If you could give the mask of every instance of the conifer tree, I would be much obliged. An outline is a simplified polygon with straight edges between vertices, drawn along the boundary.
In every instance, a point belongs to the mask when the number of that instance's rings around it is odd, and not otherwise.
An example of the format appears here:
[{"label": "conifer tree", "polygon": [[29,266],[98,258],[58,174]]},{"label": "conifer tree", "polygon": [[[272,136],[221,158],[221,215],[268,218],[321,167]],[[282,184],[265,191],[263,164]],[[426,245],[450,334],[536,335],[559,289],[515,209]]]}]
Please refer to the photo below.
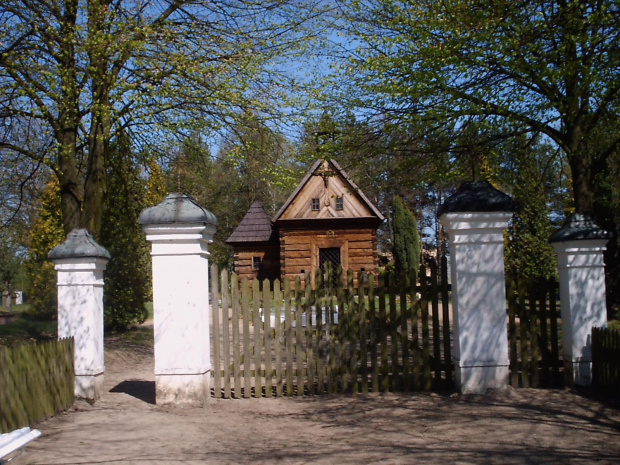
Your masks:
[{"label": "conifer tree", "polygon": [[60,188],[58,182],[56,177],[46,185],[38,211],[30,232],[28,258],[25,264],[25,268],[29,277],[30,285],[27,296],[30,305],[29,312],[34,316],[45,318],[54,318],[57,314],[57,299],[56,272],[53,264],[47,257],[50,250],[64,241],[65,237],[62,218]]},{"label": "conifer tree", "polygon": [[397,196],[393,202],[393,217],[392,224],[394,241],[393,250],[396,271],[400,274],[404,274],[407,277],[413,273],[417,276],[420,265],[420,240],[415,217],[411,211],[406,206],[401,198]]},{"label": "conifer tree", "polygon": [[109,156],[108,178],[109,188],[105,199],[101,235],[98,240],[110,253],[112,258],[107,265],[104,288],[104,322],[106,329],[115,331],[124,330],[131,324],[144,322],[148,315],[145,305],[149,292],[149,248],[138,222],[138,216],[145,206],[146,183],[140,176],[138,168],[130,154],[128,137],[121,137],[111,148]]}]

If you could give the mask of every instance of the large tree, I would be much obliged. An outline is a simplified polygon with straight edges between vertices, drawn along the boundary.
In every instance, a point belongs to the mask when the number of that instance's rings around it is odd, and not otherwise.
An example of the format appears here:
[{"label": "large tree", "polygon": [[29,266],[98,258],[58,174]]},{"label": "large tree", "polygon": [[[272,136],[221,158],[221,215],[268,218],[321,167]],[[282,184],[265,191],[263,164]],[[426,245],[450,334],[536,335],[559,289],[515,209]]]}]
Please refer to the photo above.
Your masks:
[{"label": "large tree", "polygon": [[[357,47],[349,51],[348,82],[361,91],[358,98],[352,104],[401,120],[416,118],[460,128],[472,121],[481,126],[501,126],[511,134],[529,131],[543,134],[564,151],[571,169],[575,208],[579,212],[592,214],[594,202],[594,179],[619,144],[620,136],[618,112],[620,95],[620,5],[617,1],[581,0],[532,1],[528,0],[457,0],[435,1],[342,0],[343,24],[355,39],[351,43]],[[606,137],[599,137],[602,127],[606,128]]]},{"label": "large tree", "polygon": [[[177,134],[193,130],[216,131],[244,110],[252,109],[259,114],[276,113],[274,102],[285,93],[289,82],[279,59],[293,50],[306,19],[318,13],[313,4],[306,9],[304,3],[283,1],[226,0],[216,2],[197,0],[53,0],[42,2],[27,0],[2,0],[0,6],[0,149],[50,166],[59,180],[62,199],[62,213],[65,233],[76,227],[85,227],[97,236],[101,225],[101,216],[106,187],[106,157],[110,141],[123,130],[133,132],[132,140],[153,143],[166,132]],[[33,147],[23,128],[34,126],[47,135],[45,150]]]}]

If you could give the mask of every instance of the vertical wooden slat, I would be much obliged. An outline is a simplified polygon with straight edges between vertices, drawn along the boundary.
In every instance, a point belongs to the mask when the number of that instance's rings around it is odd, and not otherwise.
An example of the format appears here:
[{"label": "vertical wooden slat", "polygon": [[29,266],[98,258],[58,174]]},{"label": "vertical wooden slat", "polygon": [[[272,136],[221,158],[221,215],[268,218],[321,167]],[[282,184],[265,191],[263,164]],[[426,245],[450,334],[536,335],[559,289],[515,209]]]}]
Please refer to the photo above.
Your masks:
[{"label": "vertical wooden slat", "polygon": [[368,319],[370,323],[369,332],[371,367],[371,386],[372,392],[377,393],[379,392],[379,366],[377,358],[378,354],[377,351],[379,330],[378,323],[378,318],[376,313],[375,290],[375,275],[370,273],[368,280]]},{"label": "vertical wooden slat", "polygon": [[396,274],[392,273],[388,275],[389,316],[390,328],[389,332],[390,334],[391,370],[392,379],[391,382],[391,389],[393,393],[399,390],[399,381],[401,373],[399,361],[399,351],[398,322],[396,300],[397,287],[396,286]]},{"label": "vertical wooden slat", "polygon": [[219,294],[218,290],[219,286],[218,271],[217,265],[213,264],[210,271],[211,284],[210,285],[211,290],[212,314],[212,347],[213,359],[212,361],[214,377],[214,397],[219,399],[222,395],[221,382],[221,372],[222,368],[221,363],[220,319],[220,309]]},{"label": "vertical wooden slat", "polygon": [[293,396],[293,353],[294,349],[293,338],[293,316],[291,310],[291,300],[293,297],[291,293],[290,283],[290,279],[284,279],[284,294],[285,316],[284,322],[285,328],[286,361],[286,390],[287,396]]},{"label": "vertical wooden slat", "polygon": [[314,299],[315,293],[312,288],[311,273],[307,273],[305,281],[305,302],[304,302],[306,318],[306,329],[305,333],[306,339],[306,370],[308,391],[310,395],[314,395],[314,381],[315,375],[313,335],[314,330],[312,322]]},{"label": "vertical wooden slat", "polygon": [[249,282],[245,276],[242,281],[242,301],[243,335],[243,351],[244,373],[244,398],[251,398],[251,368],[252,364],[251,355],[251,348],[250,325],[251,320],[250,307],[251,293],[250,295]]},{"label": "vertical wooden slat", "polygon": [[422,304],[421,311],[422,333],[422,348],[423,370],[423,380],[422,389],[426,391],[430,390],[432,386],[432,381],[430,357],[430,340],[429,317],[429,291],[426,278],[426,267],[421,264],[420,271],[420,275],[422,282]]},{"label": "vertical wooden slat", "polygon": [[[400,281],[400,312],[401,342],[400,340],[401,345],[403,374],[403,382],[402,387],[407,392],[411,390],[410,377],[409,342],[409,332],[408,328],[409,318],[407,295],[407,286],[408,282],[403,275]],[[412,286],[414,289],[413,295],[415,295],[415,277],[409,277],[409,280],[413,283]]]},{"label": "vertical wooden slat", "polygon": [[253,300],[253,317],[254,325],[253,329],[254,333],[254,381],[255,397],[260,398],[262,397],[262,343],[261,327],[262,329],[260,314],[261,303],[260,286],[258,279],[254,279],[252,284]]},{"label": "vertical wooden slat", "polygon": [[379,331],[378,338],[381,345],[381,361],[380,365],[381,381],[381,392],[389,392],[388,346],[387,342],[388,334],[387,325],[386,300],[385,289],[386,291],[385,273],[380,273],[378,279],[378,292],[379,314],[379,323],[378,327]]},{"label": "vertical wooden slat", "polygon": [[281,285],[279,280],[275,280],[273,284],[274,292],[275,325],[274,338],[275,361],[276,385],[276,395],[280,398],[283,394],[282,351],[282,341],[283,337],[282,318],[281,318],[283,309],[282,292]]},{"label": "vertical wooden slat", "polygon": [[537,305],[537,301],[534,293],[530,293],[529,303],[530,307],[530,329],[531,359],[532,381],[532,387],[540,387],[539,364],[540,355],[539,346],[539,322]]},{"label": "vertical wooden slat", "polygon": [[[421,389],[422,385],[421,368],[419,330],[419,321],[420,313],[424,300],[424,289],[420,288],[420,298],[417,297],[416,292],[412,296],[412,305],[411,320],[412,334],[411,338],[412,342],[412,368],[414,385],[413,389],[417,391]],[[425,280],[420,280],[421,284]]]},{"label": "vertical wooden slat", "polygon": [[338,371],[341,387],[341,392],[348,392],[349,388],[349,372],[348,368],[350,364],[347,351],[348,325],[349,316],[345,296],[345,289],[347,285],[344,281],[344,271],[342,267],[338,267],[337,277],[338,281],[337,296],[339,311],[338,338],[339,350],[338,349],[339,356]]},{"label": "vertical wooden slat", "polygon": [[240,374],[241,365],[240,350],[240,337],[239,326],[240,322],[239,307],[239,288],[238,277],[236,273],[232,273],[230,281],[231,289],[231,298],[232,316],[231,320],[232,326],[233,362],[233,367],[234,389],[235,398],[240,399],[242,395],[242,388]]},{"label": "vertical wooden slat", "polygon": [[297,378],[297,395],[304,395],[304,334],[302,324],[303,303],[302,299],[301,280],[299,276],[297,276],[295,282],[295,294],[296,316],[296,327],[295,336],[296,356]]},{"label": "vertical wooden slat", "polygon": [[557,283],[552,278],[549,282],[549,311],[550,321],[551,343],[552,370],[553,382],[553,386],[556,387],[562,383],[562,379],[560,375],[559,339],[558,329],[559,329],[558,323],[557,300],[557,293],[556,295]]},{"label": "vertical wooden slat", "polygon": [[540,323],[539,342],[541,364],[541,378],[540,380],[541,386],[548,387],[550,386],[550,356],[549,345],[548,326],[547,321],[548,317],[547,312],[547,301],[548,291],[547,287],[543,285],[539,293],[539,319]]},{"label": "vertical wooden slat", "polygon": [[325,355],[324,344],[323,313],[325,307],[320,296],[323,288],[323,274],[321,268],[316,268],[315,273],[315,294],[316,322],[316,327],[315,331],[316,335],[316,355],[317,377],[317,394],[324,394],[325,383],[324,368],[325,364],[324,355]]},{"label": "vertical wooden slat", "polygon": [[512,276],[507,283],[507,294],[508,316],[509,349],[510,367],[510,385],[515,388],[519,387],[517,340],[517,330],[516,319],[517,305],[518,305],[515,292],[514,278]]},{"label": "vertical wooden slat", "polygon": [[519,321],[519,337],[521,361],[522,385],[525,388],[530,387],[530,369],[528,343],[528,328],[529,324],[526,312],[526,294],[522,283],[518,281],[518,299]]},{"label": "vertical wooden slat", "polygon": [[265,397],[270,398],[272,397],[272,389],[273,385],[272,372],[272,343],[271,320],[271,295],[270,284],[268,280],[263,280],[263,314],[264,340],[265,386]]},{"label": "vertical wooden slat", "polygon": [[224,398],[231,398],[231,371],[230,332],[229,309],[229,295],[228,274],[228,270],[221,270],[221,291],[222,313],[222,334],[223,344],[222,348],[223,354],[224,373],[223,377],[224,385]]},{"label": "vertical wooden slat", "polygon": [[444,254],[441,259],[441,288],[442,310],[442,316],[443,322],[442,326],[443,334],[443,354],[445,377],[446,384],[451,387],[452,383],[452,376],[451,337],[450,318],[448,284],[448,275],[447,258]]},{"label": "vertical wooden slat", "polygon": [[353,271],[350,268],[347,272],[347,294],[348,300],[347,307],[347,311],[349,350],[350,393],[359,393],[358,384],[358,334],[359,318],[358,309],[355,300],[354,277]]},{"label": "vertical wooden slat", "polygon": [[367,280],[367,275],[363,272],[358,273],[358,295],[357,316],[359,323],[357,326],[359,329],[358,337],[359,341],[359,362],[361,381],[361,393],[368,393],[368,362],[367,343],[368,331],[366,322],[367,318],[367,306],[365,294],[365,284]]},{"label": "vertical wooden slat", "polygon": [[438,272],[437,267],[437,262],[434,260],[430,260],[431,282],[432,314],[433,353],[434,386],[437,388],[441,385],[441,350],[440,335],[439,312]]}]

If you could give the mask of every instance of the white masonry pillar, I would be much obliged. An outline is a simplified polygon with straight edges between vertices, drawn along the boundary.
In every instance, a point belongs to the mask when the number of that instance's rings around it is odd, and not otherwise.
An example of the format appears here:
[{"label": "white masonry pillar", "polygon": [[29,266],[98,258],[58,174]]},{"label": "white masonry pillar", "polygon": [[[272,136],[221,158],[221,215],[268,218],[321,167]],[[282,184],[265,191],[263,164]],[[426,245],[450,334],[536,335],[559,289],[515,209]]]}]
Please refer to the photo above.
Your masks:
[{"label": "white masonry pillar", "polygon": [[561,229],[552,235],[550,240],[558,257],[560,297],[562,324],[563,357],[566,381],[570,384],[589,386],[592,381],[592,358],[591,337],[592,327],[607,327],[607,321],[604,253],[606,244],[611,235],[594,224],[590,218],[584,215],[572,214]]},{"label": "white masonry pillar", "polygon": [[508,385],[509,367],[506,299],[504,265],[504,232],[512,216],[513,202],[509,197],[495,189],[487,182],[464,183],[454,195],[448,198],[439,211],[440,221],[448,233],[451,265],[455,372],[457,387],[463,393],[484,393],[490,389],[502,389]]},{"label": "white masonry pillar", "polygon": [[74,349],[75,393],[76,397],[97,400],[102,394],[105,368],[104,363],[103,328],[103,291],[104,279],[103,274],[110,257],[110,253],[96,242],[86,229],[77,229],[70,232],[65,242],[51,250],[48,257],[54,261],[58,276],[57,280],[58,300],[58,339],[74,337]]},{"label": "white masonry pillar", "polygon": [[153,293],[155,352],[156,399],[157,404],[178,403],[204,403],[209,400],[211,368],[209,327],[210,323],[208,263],[208,245],[211,241],[218,222],[213,214],[199,205],[187,194],[169,194],[159,205],[143,210],[139,219],[148,240],[152,245]]}]

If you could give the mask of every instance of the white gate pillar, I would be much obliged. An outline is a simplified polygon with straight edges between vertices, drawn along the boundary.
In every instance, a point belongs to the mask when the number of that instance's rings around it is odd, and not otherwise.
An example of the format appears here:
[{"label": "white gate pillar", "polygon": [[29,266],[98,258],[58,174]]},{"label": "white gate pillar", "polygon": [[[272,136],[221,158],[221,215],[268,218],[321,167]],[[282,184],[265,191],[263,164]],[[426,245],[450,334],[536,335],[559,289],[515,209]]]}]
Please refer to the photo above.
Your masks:
[{"label": "white gate pillar", "polygon": [[199,205],[188,194],[169,194],[159,205],[144,210],[140,215],[139,220],[148,241],[152,243],[153,292],[155,353],[156,400],[158,404],[175,403],[203,403],[209,400],[211,367],[209,324],[210,324],[208,262],[208,245],[211,241],[218,222],[213,214]]},{"label": "white gate pillar", "polygon": [[58,296],[58,339],[74,337],[74,345],[75,397],[97,400],[102,394],[105,368],[104,363],[103,332],[103,274],[111,254],[96,242],[86,229],[74,229],[67,237],[66,241],[50,251],[48,258],[54,261],[58,276],[57,282]]},{"label": "white gate pillar", "polygon": [[512,216],[513,204],[512,199],[494,188],[488,182],[472,182],[463,184],[456,193],[445,201],[438,213],[440,221],[446,229],[449,240],[451,266],[455,373],[457,386],[461,392],[484,393],[489,389],[502,389],[508,385],[509,367],[506,299],[504,265],[504,241],[503,232]]},{"label": "white gate pillar", "polygon": [[561,316],[562,320],[563,356],[566,379],[569,384],[589,386],[592,380],[592,361],[591,332],[593,327],[607,327],[607,321],[604,252],[611,234],[599,228],[589,217],[579,214],[573,214],[568,218],[563,227],[551,236],[550,240],[558,257]]}]

